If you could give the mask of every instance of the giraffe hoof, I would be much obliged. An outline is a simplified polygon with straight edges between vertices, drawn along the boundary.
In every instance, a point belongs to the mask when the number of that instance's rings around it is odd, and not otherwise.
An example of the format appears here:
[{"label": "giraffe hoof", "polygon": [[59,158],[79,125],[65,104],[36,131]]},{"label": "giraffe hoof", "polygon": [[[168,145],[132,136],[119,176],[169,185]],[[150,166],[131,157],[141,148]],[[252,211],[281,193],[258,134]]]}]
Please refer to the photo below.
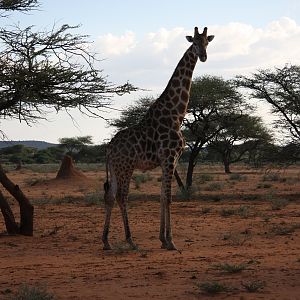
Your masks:
[{"label": "giraffe hoof", "polygon": [[127,241],[131,250],[138,250],[138,246],[131,240]]},{"label": "giraffe hoof", "polygon": [[173,242],[169,242],[166,247],[167,250],[177,250],[177,249]]},{"label": "giraffe hoof", "polygon": [[103,250],[112,250],[111,246],[109,245],[111,244],[106,244],[103,246]]},{"label": "giraffe hoof", "polygon": [[167,243],[166,242],[162,242],[161,247],[161,249],[167,249]]}]

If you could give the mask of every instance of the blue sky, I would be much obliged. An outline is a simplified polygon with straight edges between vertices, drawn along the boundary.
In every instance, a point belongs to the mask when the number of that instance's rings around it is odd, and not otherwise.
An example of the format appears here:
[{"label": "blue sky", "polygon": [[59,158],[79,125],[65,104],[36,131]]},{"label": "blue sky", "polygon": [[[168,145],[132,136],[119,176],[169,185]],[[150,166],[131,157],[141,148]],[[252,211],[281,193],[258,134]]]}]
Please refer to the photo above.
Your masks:
[{"label": "blue sky", "polygon": [[[238,74],[248,74],[259,68],[265,68],[290,63],[300,63],[300,1],[292,0],[239,1],[231,0],[224,1],[218,0],[200,1],[192,0],[186,1],[154,0],[150,1],[134,0],[119,1],[113,0],[104,1],[88,0],[43,0],[39,10],[26,15],[15,13],[8,19],[0,20],[0,24],[18,23],[22,26],[34,25],[39,29],[52,27],[54,23],[61,25],[65,23],[72,25],[82,24],[77,33],[90,35],[90,39],[94,41],[93,49],[99,53],[99,58],[106,58],[99,66],[112,82],[122,83],[128,80],[138,86],[149,90],[148,94],[156,96],[162,91],[166,84],[182,54],[189,45],[184,36],[193,32],[194,26],[208,26],[210,34],[215,34],[215,39],[208,48],[208,61],[204,64],[198,63],[193,77],[208,74],[221,76],[228,78]],[[112,130],[101,120],[89,119],[74,111],[75,124],[68,116],[62,114],[49,116],[50,122],[42,122],[31,127],[14,121],[1,120],[1,127],[9,139],[15,140],[32,139],[57,142],[58,138],[69,136],[92,135],[96,144],[111,136]],[[122,108],[145,94],[140,92],[129,96],[114,98],[115,107]],[[262,113],[267,115],[267,109],[261,109]],[[114,117],[113,112],[108,117]]]}]

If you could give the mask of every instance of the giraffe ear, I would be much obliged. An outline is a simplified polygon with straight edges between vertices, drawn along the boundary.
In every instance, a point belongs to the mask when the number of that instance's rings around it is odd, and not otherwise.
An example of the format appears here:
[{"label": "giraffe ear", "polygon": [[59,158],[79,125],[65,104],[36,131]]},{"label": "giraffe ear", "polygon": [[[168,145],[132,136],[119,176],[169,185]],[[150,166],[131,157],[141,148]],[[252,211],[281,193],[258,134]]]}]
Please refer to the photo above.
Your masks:
[{"label": "giraffe ear", "polygon": [[214,39],[214,35],[211,35],[207,37],[208,42],[210,42]]},{"label": "giraffe ear", "polygon": [[186,39],[189,41],[187,42],[193,43],[193,37],[191,36],[186,36]]}]

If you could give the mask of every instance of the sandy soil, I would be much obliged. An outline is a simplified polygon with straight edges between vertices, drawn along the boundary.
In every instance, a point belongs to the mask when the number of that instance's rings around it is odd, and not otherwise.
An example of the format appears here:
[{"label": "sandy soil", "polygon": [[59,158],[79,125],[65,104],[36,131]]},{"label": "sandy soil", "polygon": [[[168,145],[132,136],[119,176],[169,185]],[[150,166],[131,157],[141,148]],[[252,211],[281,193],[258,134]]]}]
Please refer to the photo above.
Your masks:
[{"label": "sandy soil", "polygon": [[[30,171],[12,172],[8,174],[13,181],[19,184],[35,204],[35,232],[33,237],[12,236],[0,235],[0,299],[9,299],[23,283],[32,286],[45,284],[48,291],[54,294],[57,299],[269,299],[291,300],[300,299],[300,188],[299,179],[300,169],[293,168],[280,174],[280,180],[268,182],[271,186],[265,187],[266,182],[261,179],[263,174],[252,170],[234,170],[248,177],[237,181],[232,180],[219,169],[210,169],[203,172],[214,174],[213,182],[217,181],[223,184],[221,190],[204,190],[211,182],[201,184],[202,191],[190,201],[174,201],[172,205],[173,233],[175,243],[182,252],[161,250],[158,238],[159,226],[159,172],[152,172],[149,180],[137,188],[133,181],[129,215],[132,232],[139,249],[135,251],[128,249],[123,241],[124,237],[122,223],[118,207],[114,208],[110,235],[114,250],[103,252],[100,238],[104,215],[103,205],[91,205],[83,200],[88,197],[95,196],[102,184],[104,173],[86,172],[88,179],[77,181],[54,181],[55,174],[37,174]],[[200,288],[201,284],[215,282],[222,284],[229,290],[212,296]],[[244,264],[244,270],[236,273],[232,273],[221,270],[219,266],[226,263],[232,265]],[[270,201],[276,204],[277,199],[291,200],[278,210],[271,207]],[[246,290],[245,285],[260,283],[262,288],[252,293]],[[4,230],[3,221],[0,217],[0,230]],[[12,207],[17,214],[18,208],[14,203]]]}]

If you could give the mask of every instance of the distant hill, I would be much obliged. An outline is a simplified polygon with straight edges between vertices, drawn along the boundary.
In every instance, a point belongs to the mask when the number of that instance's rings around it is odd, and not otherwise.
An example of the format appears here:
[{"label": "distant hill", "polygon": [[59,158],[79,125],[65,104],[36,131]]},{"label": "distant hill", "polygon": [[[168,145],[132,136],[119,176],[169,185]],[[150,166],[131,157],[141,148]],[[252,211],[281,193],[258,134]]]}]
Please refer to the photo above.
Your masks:
[{"label": "distant hill", "polygon": [[3,148],[21,144],[27,147],[33,147],[39,149],[39,150],[57,146],[59,144],[50,143],[43,141],[27,140],[25,141],[0,141],[0,149]]}]

